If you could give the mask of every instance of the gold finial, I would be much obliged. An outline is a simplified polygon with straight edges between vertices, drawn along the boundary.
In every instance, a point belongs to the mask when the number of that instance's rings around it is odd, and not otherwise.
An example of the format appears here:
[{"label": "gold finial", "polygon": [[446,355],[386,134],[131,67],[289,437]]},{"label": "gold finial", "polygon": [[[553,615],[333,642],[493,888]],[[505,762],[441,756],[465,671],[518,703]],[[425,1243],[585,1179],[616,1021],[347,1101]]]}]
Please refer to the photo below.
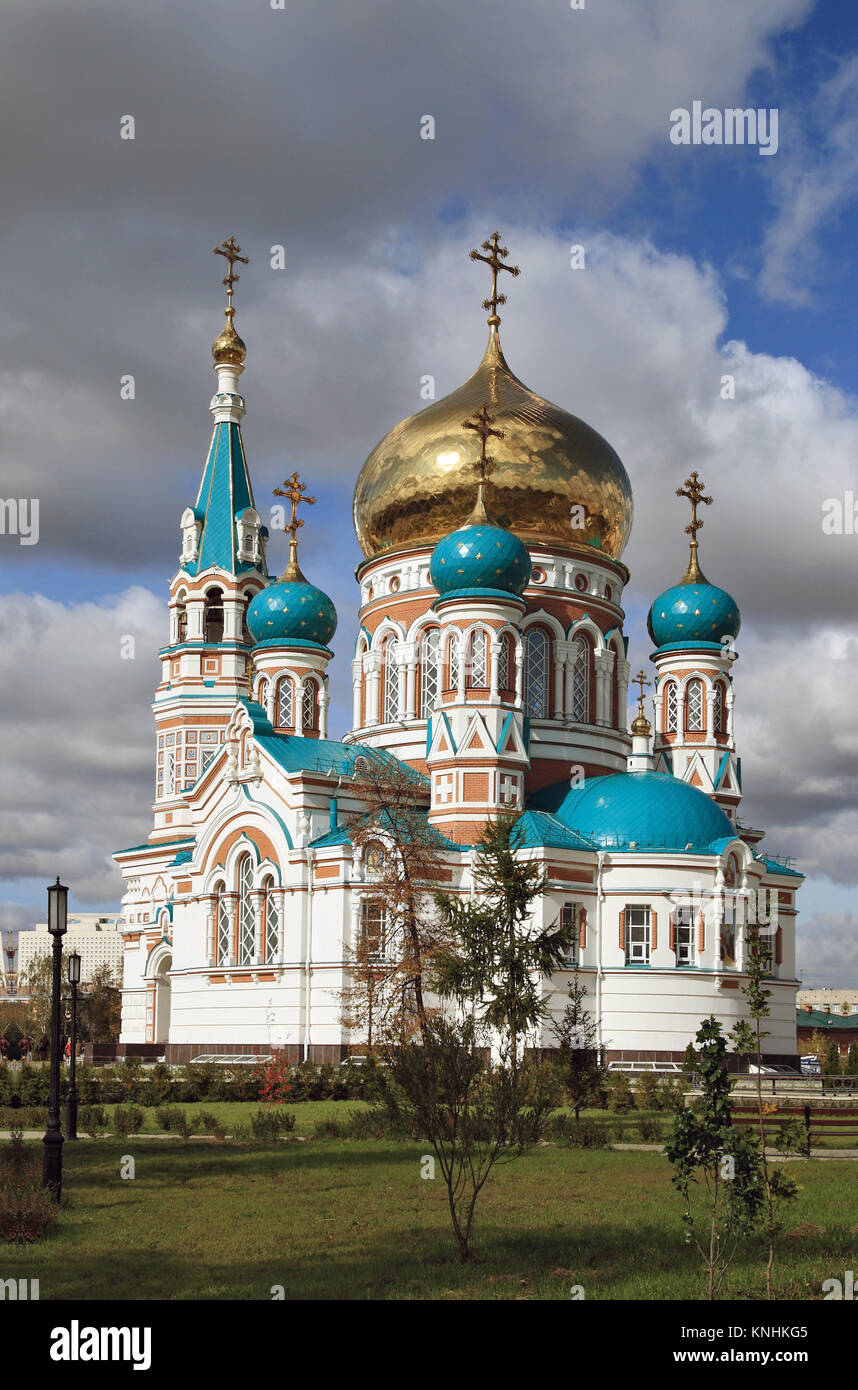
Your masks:
[{"label": "gold finial", "polygon": [[249,258],[241,255],[241,248],[231,235],[220,247],[213,248],[213,254],[222,255],[227,260],[229,268],[228,275],[221,280],[227,289],[227,305],[224,311],[226,320],[225,326],[212,345],[213,356],[215,364],[226,363],[239,366],[243,364],[246,353],[246,347],[234,328],[233,322],[235,311],[232,303],[234,288],[240,277],[234,273],[234,263],[249,264]]},{"label": "gold finial", "polygon": [[649,737],[651,730],[651,725],[644,713],[644,706],[645,700],[644,689],[653,683],[645,677],[647,676],[642,668],[637,675],[632,678],[634,683],[638,684],[640,692],[638,697],[638,714],[632,724],[632,733]]},{"label": "gold finial", "polygon": [[704,486],[695,469],[686,480],[684,486],[676,489],[676,495],[686,497],[691,503],[692,514],[690,524],[685,527],[685,532],[691,536],[689,565],[685,573],[679,583],[708,583],[699,567],[697,559],[698,544],[696,532],[705,524],[697,515],[697,508],[699,504],[711,505],[713,498],[704,495]]},{"label": "gold finial", "polygon": [[306,484],[299,481],[299,475],[296,470],[284,483],[283,488],[274,489],[273,495],[286,498],[291,501],[291,519],[282,529],[290,535],[290,551],[288,565],[279,579],[290,581],[306,581],[297,563],[297,530],[304,526],[304,521],[297,516],[297,508],[299,503],[315,504],[316,498],[305,496]]},{"label": "gold finial", "polygon": [[478,479],[477,498],[472,512],[466,524],[477,524],[491,521],[486,505],[486,482],[495,462],[494,458],[486,453],[487,440],[491,437],[504,438],[504,432],[493,428],[495,417],[489,414],[487,405],[483,403],[471,419],[462,422],[462,428],[476,431],[481,441],[480,457],[472,465]]},{"label": "gold finial", "polygon": [[492,284],[490,297],[483,301],[483,307],[491,311],[488,321],[489,325],[496,328],[500,321],[497,312],[498,306],[506,303],[506,296],[498,293],[498,271],[506,271],[516,278],[520,273],[519,267],[504,264],[502,258],[508,256],[508,248],[499,246],[500,237],[498,232],[494,232],[490,239],[482,243],[482,248],[489,255],[482,255],[477,249],[470,251],[470,259],[486,263],[492,269]]}]

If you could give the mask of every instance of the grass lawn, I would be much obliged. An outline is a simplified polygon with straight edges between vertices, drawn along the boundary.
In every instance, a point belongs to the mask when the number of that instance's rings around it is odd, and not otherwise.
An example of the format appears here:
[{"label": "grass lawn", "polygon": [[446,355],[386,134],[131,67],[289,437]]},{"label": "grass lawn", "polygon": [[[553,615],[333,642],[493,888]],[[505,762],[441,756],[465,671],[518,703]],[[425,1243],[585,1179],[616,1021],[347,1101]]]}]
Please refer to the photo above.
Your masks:
[{"label": "grass lawn", "polygon": [[[670,1166],[661,1154],[541,1148],[494,1171],[478,1204],[474,1263],[462,1269],[456,1258],[442,1181],[419,1176],[425,1145],[292,1138],[275,1145],[241,1145],[205,1140],[165,1144],[141,1136],[65,1144],[65,1207],[51,1235],[31,1246],[2,1248],[2,1277],[39,1278],[41,1299],[269,1299],[272,1285],[283,1285],[287,1299],[569,1299],[571,1285],[583,1284],[587,1299],[670,1299],[698,1297],[702,1290],[696,1253],[684,1244],[679,1201],[670,1187]],[[774,1272],[779,1297],[819,1299],[822,1280],[854,1267],[858,1244],[855,1164],[812,1160],[789,1164],[801,1191],[789,1215]],[[764,1286],[762,1243],[755,1239],[744,1248],[729,1277],[726,1297],[759,1298]],[[316,1102],[311,1116],[352,1107],[353,1102]],[[121,1180],[120,1161],[128,1153],[136,1160],[136,1178]],[[301,1115],[304,1132],[313,1121]]]}]

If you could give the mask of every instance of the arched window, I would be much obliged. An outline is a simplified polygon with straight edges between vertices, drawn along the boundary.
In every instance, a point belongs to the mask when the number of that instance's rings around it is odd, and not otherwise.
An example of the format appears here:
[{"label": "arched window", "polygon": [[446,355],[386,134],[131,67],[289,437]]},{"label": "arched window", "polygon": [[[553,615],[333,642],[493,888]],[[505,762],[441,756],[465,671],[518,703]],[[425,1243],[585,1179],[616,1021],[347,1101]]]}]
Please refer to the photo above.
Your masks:
[{"label": "arched window", "polygon": [[217,643],[222,642],[224,623],[223,594],[221,588],[213,588],[206,593],[205,604],[205,642],[210,643]]},{"label": "arched window", "polygon": [[507,691],[513,688],[510,679],[511,662],[510,657],[510,647],[511,639],[508,634],[503,634],[499,640],[498,663],[498,690]]},{"label": "arched window", "polygon": [[699,732],[703,730],[703,689],[701,680],[696,679],[689,681],[686,689],[686,729],[690,732]]},{"label": "arched window", "polygon": [[279,728],[294,727],[294,706],[293,683],[290,677],[282,676],[278,681],[276,689],[276,705],[275,718]]},{"label": "arched window", "polygon": [[225,887],[224,883],[218,883],[216,890],[216,962],[223,965],[228,964],[231,946],[230,900],[225,896]]},{"label": "arched window", "polygon": [[590,667],[590,648],[586,638],[579,636],[573,642],[573,659],[571,685],[572,695],[572,718],[576,723],[589,723]]},{"label": "arched window", "polygon": [[438,694],[437,670],[439,637],[439,628],[430,628],[422,634],[420,646],[420,718],[427,719],[432,715]]},{"label": "arched window", "polygon": [[252,600],[255,595],[255,591],[250,591],[244,595],[244,599],[241,610],[242,632],[242,640],[248,644],[252,644],[252,639],[247,622],[247,612]]},{"label": "arched window", "polygon": [[479,630],[471,634],[469,656],[469,678],[468,683],[472,688],[481,689],[486,687],[488,678],[487,640],[485,631]]},{"label": "arched window", "polygon": [[723,734],[725,730],[724,719],[724,689],[723,685],[720,681],[716,681],[714,688],[713,719],[714,725],[714,732],[717,734]]},{"label": "arched window", "polygon": [[177,617],[177,642],[180,643],[187,640],[188,619],[186,605],[186,596],[184,592],[178,596]]},{"label": "arched window", "polygon": [[395,657],[396,643],[394,637],[390,637],[385,640],[383,647],[383,679],[382,702],[382,723],[389,723],[393,722],[399,718],[398,701],[398,671]]},{"label": "arched window", "polygon": [[524,672],[525,712],[529,717],[538,719],[547,718],[549,713],[549,640],[545,630],[538,628],[530,628],[524,637]]},{"label": "arched window", "polygon": [[677,687],[675,682],[671,680],[667,683],[665,701],[665,731],[674,734],[678,729],[678,710]]},{"label": "arched window", "polygon": [[277,953],[279,926],[279,911],[276,898],[273,877],[266,877],[263,886],[265,890],[264,911],[263,960],[268,965],[275,961]]},{"label": "arched window", "polygon": [[304,684],[302,699],[302,729],[312,731],[318,730],[318,713],[317,686],[315,680],[307,679]]},{"label": "arched window", "polygon": [[454,631],[449,638],[448,651],[449,674],[448,681],[448,689],[454,690],[458,688],[460,663],[460,634]]},{"label": "arched window", "polygon": [[256,698],[257,702],[264,710],[267,704],[269,687],[269,682],[267,678],[262,678],[259,682],[257,688],[257,694]]},{"label": "arched window", "polygon": [[255,944],[255,922],[252,901],[250,896],[252,884],[252,863],[250,855],[244,855],[239,862],[238,871],[238,944],[237,965],[248,965],[252,963]]}]

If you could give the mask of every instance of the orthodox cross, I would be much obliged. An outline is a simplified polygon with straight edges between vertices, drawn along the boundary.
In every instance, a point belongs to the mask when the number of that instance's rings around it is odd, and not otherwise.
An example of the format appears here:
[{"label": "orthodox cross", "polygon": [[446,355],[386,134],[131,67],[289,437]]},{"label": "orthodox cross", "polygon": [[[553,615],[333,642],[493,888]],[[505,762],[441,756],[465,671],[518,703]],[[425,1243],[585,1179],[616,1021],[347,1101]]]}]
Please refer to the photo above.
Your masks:
[{"label": "orthodox cross", "polygon": [[506,303],[506,296],[498,293],[498,271],[506,271],[516,278],[520,273],[520,268],[504,264],[502,258],[508,256],[508,248],[499,246],[499,232],[494,232],[488,241],[482,242],[482,249],[489,253],[483,256],[477,249],[470,251],[470,259],[483,262],[491,268],[492,274],[491,296],[483,302],[483,307],[491,311],[491,315],[488,321],[490,325],[497,325],[500,321],[497,314],[498,306]]},{"label": "orthodox cross", "polygon": [[477,474],[480,484],[484,485],[495,461],[493,457],[486,454],[486,445],[489,437],[504,438],[504,432],[492,428],[496,417],[489,415],[487,406],[484,402],[470,419],[462,423],[462,428],[473,430],[478,434],[481,442],[480,458],[474,462],[472,466]]},{"label": "orthodox cross", "polygon": [[633,679],[633,683],[639,684],[640,692],[638,697],[639,711],[640,715],[643,716],[645,699],[644,692],[644,688],[649,686],[653,683],[646,678],[645,672],[642,668],[637,675]]},{"label": "orthodox cross", "polygon": [[692,514],[690,524],[685,527],[685,532],[691,536],[689,565],[682,582],[706,582],[697,562],[698,541],[696,532],[705,524],[697,515],[698,504],[710,505],[714,499],[704,495],[704,486],[695,469],[686,480],[684,487],[676,488],[676,495],[687,498],[691,504]]},{"label": "orthodox cross", "polygon": [[284,483],[284,488],[274,489],[273,495],[286,498],[291,502],[292,512],[290,522],[283,527],[283,531],[290,534],[290,546],[296,545],[296,530],[304,525],[303,520],[297,517],[297,508],[299,503],[315,504],[316,498],[305,496],[306,484],[299,481],[299,475],[296,470]]},{"label": "orthodox cross", "polygon": [[228,275],[221,281],[227,288],[228,309],[232,307],[233,287],[240,277],[234,273],[233,265],[237,262],[249,264],[249,258],[241,255],[241,248],[232,236],[224,241],[220,247],[213,248],[213,254],[218,254],[224,256],[228,263],[229,267]]}]

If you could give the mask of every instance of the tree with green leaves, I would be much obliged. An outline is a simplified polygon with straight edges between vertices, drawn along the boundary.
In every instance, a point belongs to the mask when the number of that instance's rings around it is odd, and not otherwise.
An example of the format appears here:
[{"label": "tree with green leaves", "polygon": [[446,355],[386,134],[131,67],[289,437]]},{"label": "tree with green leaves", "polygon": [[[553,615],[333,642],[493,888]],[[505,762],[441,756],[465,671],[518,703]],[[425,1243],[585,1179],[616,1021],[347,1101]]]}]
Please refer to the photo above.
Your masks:
[{"label": "tree with green leaves", "polygon": [[21,984],[23,991],[28,994],[28,1013],[26,1030],[37,1044],[41,1037],[50,1036],[51,1027],[53,970],[51,954],[35,955],[25,971]]},{"label": "tree with green leaves", "polygon": [[731,1035],[734,1051],[754,1055],[756,1067],[756,1093],[760,1159],[764,1194],[764,1223],[768,1246],[766,1270],[766,1298],[772,1298],[772,1272],[774,1263],[776,1238],[780,1230],[778,1211],[781,1204],[794,1198],[798,1190],[780,1169],[770,1168],[766,1148],[765,1116],[762,1089],[762,1070],[763,1066],[762,1039],[769,1034],[762,1027],[762,1020],[770,1016],[771,991],[763,983],[771,974],[772,935],[775,925],[774,921],[768,924],[764,933],[759,922],[748,920],[745,926],[744,982],[742,988],[748,1007],[750,1022],[743,1020],[736,1024]]},{"label": "tree with green leaves", "polygon": [[841,1061],[839,1047],[837,1039],[829,1034],[825,1038],[823,1046],[820,1052],[820,1070],[823,1078],[839,1076],[841,1069]]},{"label": "tree with green leaves", "polygon": [[597,1023],[587,1006],[589,996],[586,984],[581,978],[577,966],[568,985],[569,1000],[560,1019],[551,1026],[558,1045],[557,1060],[569,1100],[572,1105],[576,1121],[580,1120],[580,1110],[599,1090],[607,1073],[604,1050],[599,1044]]},{"label": "tree with green leaves", "polygon": [[726,1065],[727,1044],[718,1021],[712,1016],[702,1022],[696,1036],[701,1098],[695,1109],[683,1107],[676,1115],[666,1154],[674,1168],[672,1183],[683,1199],[686,1240],[694,1245],[703,1260],[708,1299],[716,1298],[742,1235],[749,1233],[757,1222],[766,1197],[759,1149],[751,1138],[731,1125],[731,1084]]},{"label": "tree with green leaves", "polygon": [[118,1041],[121,1025],[121,981],[108,963],[96,968],[89,986],[79,996],[81,1005],[80,1016],[79,1037],[96,1043],[113,1042]]},{"label": "tree with green leaves", "polygon": [[845,1075],[852,1077],[858,1077],[858,1041],[854,1041],[850,1043],[846,1062]]},{"label": "tree with green leaves", "polygon": [[490,821],[479,845],[474,872],[477,895],[465,899],[438,891],[435,896],[439,932],[431,966],[431,988],[441,1001],[442,1011],[428,1018],[421,1038],[387,1047],[388,1072],[383,1104],[391,1118],[426,1137],[432,1146],[446,1185],[452,1225],[462,1263],[470,1259],[472,1227],[477,1200],[496,1162],[515,1158],[542,1136],[560,1097],[555,1068],[524,1051],[525,1040],[548,1016],[541,986],[569,954],[574,928],[538,925],[532,920],[534,906],[547,884],[539,865],[523,854],[517,815]]}]

